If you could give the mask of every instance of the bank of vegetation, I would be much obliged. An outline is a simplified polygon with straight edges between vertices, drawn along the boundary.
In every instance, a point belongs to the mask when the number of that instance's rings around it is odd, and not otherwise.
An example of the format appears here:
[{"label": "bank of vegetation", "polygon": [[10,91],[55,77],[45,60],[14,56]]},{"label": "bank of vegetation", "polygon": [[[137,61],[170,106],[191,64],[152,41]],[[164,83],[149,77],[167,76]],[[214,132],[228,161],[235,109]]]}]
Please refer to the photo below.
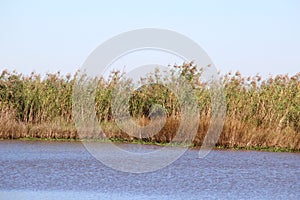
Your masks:
[{"label": "bank of vegetation", "polygon": [[[225,90],[227,108],[225,122],[219,139],[216,145],[231,148],[237,147],[246,148],[263,148],[300,150],[300,73],[291,76],[285,75],[279,75],[262,79],[259,75],[252,77],[245,77],[238,72],[221,75],[221,81]],[[43,77],[39,74],[24,75],[6,70],[0,74],[0,139],[36,138],[53,139],[85,139],[79,136],[74,124],[72,112],[72,92],[79,74],[62,76],[60,73],[48,74]],[[134,137],[124,132],[116,125],[111,106],[112,100],[112,94],[123,74],[115,70],[108,79],[103,78],[98,81],[95,102],[95,111],[103,132],[95,134],[91,133],[86,133],[86,139],[96,139],[105,136],[113,140],[120,139],[127,142],[139,140],[152,143],[168,143],[173,139],[178,129],[181,120],[179,103],[177,97],[169,89],[158,84],[149,84],[132,93],[129,105],[130,114],[139,125],[143,126],[150,123],[151,105],[158,104],[164,109],[166,118],[165,126],[156,134],[150,136],[146,134],[139,137]],[[180,66],[174,66],[173,74],[183,77],[192,85],[196,94],[198,107],[200,114],[200,122],[197,134],[193,139],[193,146],[201,145],[210,124],[211,112],[211,102],[209,88],[204,82],[198,81],[202,73],[191,63],[187,63]],[[142,80],[146,83],[154,82],[163,77],[157,71]]]}]

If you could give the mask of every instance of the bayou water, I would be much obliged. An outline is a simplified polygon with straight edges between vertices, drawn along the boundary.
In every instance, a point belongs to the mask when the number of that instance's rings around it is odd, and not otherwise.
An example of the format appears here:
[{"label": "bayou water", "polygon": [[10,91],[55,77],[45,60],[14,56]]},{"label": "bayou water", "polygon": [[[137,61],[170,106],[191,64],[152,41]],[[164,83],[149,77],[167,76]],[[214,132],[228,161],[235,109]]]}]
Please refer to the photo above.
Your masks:
[{"label": "bayou water", "polygon": [[[155,199],[247,199],[300,199],[300,153],[280,153],[249,151],[214,150],[203,159],[198,159],[198,150],[191,149],[170,165],[157,171],[149,173],[135,174],[117,171],[106,166],[97,160],[89,153],[81,142],[20,141],[0,141],[0,199],[72,199],[76,200],[83,199],[142,199],[146,200]],[[151,145],[125,144],[117,144],[122,148],[129,151],[148,151],[158,147]]]}]

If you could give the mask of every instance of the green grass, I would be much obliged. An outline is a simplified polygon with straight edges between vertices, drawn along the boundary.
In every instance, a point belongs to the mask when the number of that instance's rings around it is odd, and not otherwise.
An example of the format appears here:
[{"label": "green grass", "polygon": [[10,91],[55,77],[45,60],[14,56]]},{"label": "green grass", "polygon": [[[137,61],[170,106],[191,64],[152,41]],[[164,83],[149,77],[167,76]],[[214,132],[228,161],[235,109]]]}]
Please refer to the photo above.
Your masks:
[{"label": "green grass", "polygon": [[[47,141],[54,142],[52,141],[59,142],[98,142],[103,143],[112,142],[116,144],[125,144],[123,143],[132,144],[153,145],[162,146],[170,146],[170,144],[168,143],[160,143],[148,141],[140,140],[136,139],[131,141],[125,140],[122,138],[99,139],[64,139],[44,138],[32,138],[29,137],[25,138],[19,138],[15,140],[26,141]],[[289,148],[271,147],[261,147],[257,146],[249,147],[237,146],[233,147],[223,146],[216,146],[212,149],[217,150],[245,150],[256,151],[277,152],[285,152],[296,153],[300,153],[300,151],[298,148],[297,150]],[[171,147],[172,146],[177,147],[188,147],[195,150],[200,150],[200,146],[193,146],[185,144],[177,143],[172,143]]]}]

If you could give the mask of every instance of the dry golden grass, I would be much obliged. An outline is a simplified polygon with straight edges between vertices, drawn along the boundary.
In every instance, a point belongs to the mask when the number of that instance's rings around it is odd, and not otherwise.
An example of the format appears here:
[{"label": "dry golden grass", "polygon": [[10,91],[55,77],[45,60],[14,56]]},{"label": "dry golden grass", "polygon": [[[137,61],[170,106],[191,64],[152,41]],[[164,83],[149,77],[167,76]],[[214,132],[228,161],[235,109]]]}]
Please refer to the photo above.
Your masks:
[{"label": "dry golden grass", "polygon": [[[119,72],[113,72],[108,80],[101,79],[97,88],[95,102],[95,110],[103,132],[97,134],[87,130],[85,135],[79,137],[74,124],[72,114],[72,92],[75,82],[76,76],[63,76],[59,74],[48,74],[44,79],[38,74],[32,73],[29,77],[15,72],[3,71],[0,77],[0,139],[35,138],[73,139],[92,138],[100,138],[104,136],[111,138],[120,138],[129,141],[137,139],[151,142],[168,143],[174,138],[179,126],[181,118],[179,104],[175,94],[166,88],[156,84],[141,88],[133,93],[130,99],[129,112],[138,125],[145,126],[150,124],[149,111],[152,104],[160,104],[166,112],[167,119],[164,127],[156,135],[149,135],[146,130],[137,137],[124,132],[117,127],[111,108],[113,90],[122,76]],[[293,76],[281,75],[264,80],[258,75],[254,77],[243,77],[238,73],[224,75],[221,79],[226,94],[227,108],[224,126],[217,145],[228,147],[271,147],[286,148],[294,150],[300,150],[300,73]],[[202,73],[196,71],[192,62],[181,66],[175,66],[178,74],[186,78],[194,86],[200,113],[200,123],[197,134],[192,143],[197,146],[201,145],[210,124],[211,105],[209,92],[205,84],[197,81]],[[152,81],[159,77],[155,74],[151,77],[146,77],[143,81]],[[188,137],[188,130],[183,133],[182,137]]]}]

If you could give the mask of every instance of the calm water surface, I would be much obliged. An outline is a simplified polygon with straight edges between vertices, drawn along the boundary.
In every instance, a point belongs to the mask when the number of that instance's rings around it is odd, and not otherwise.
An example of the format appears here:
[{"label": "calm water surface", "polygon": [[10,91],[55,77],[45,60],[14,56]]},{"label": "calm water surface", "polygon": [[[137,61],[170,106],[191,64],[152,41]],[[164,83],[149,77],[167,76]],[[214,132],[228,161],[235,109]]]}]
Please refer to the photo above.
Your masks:
[{"label": "calm water surface", "polygon": [[[205,159],[198,159],[198,150],[189,150],[179,159],[167,167],[155,172],[140,174],[133,174],[116,171],[107,167],[92,157],[80,142],[6,141],[0,141],[0,199],[106,199],[175,199],[282,199],[300,199],[300,153],[278,153],[247,151],[224,151],[218,150],[212,151]],[[156,149],[157,147],[150,145],[121,144],[121,148],[130,151],[142,151]]]}]

